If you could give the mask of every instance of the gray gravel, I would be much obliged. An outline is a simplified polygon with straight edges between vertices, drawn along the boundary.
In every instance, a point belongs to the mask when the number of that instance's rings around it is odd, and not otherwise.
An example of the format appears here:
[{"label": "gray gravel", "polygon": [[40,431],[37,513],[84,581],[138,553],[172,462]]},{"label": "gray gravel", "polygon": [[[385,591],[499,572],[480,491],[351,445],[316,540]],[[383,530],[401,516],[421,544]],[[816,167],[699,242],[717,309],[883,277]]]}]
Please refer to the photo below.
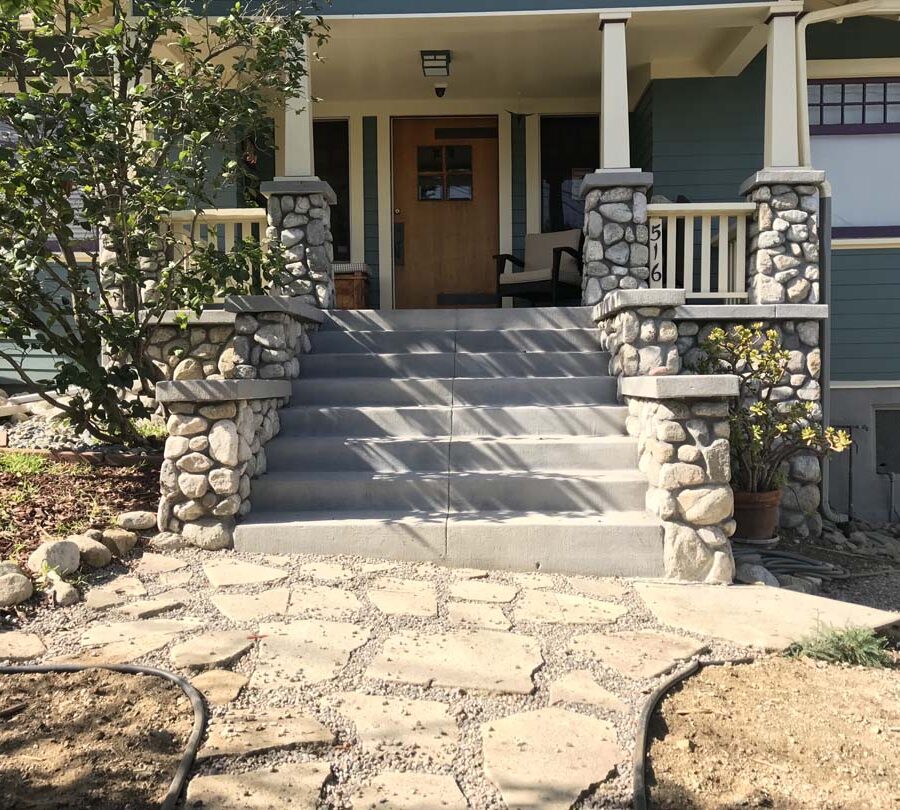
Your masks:
[{"label": "gray gravel", "polygon": [[[566,672],[576,669],[590,669],[599,683],[622,698],[630,708],[626,715],[589,707],[567,706],[571,709],[612,722],[622,748],[631,754],[640,708],[661,678],[633,682],[591,660],[565,651],[572,635],[596,630],[651,629],[660,626],[631,588],[623,597],[608,600],[628,605],[629,612],[614,623],[599,625],[516,624],[513,617],[516,601],[500,606],[513,624],[512,632],[529,635],[539,640],[545,662],[535,675],[536,690],[530,695],[492,695],[456,689],[430,688],[363,679],[363,672],[389,636],[403,629],[447,630],[459,627],[448,623],[446,611],[449,584],[459,577],[451,570],[428,563],[396,563],[386,576],[433,580],[438,591],[439,614],[436,618],[388,617],[373,607],[366,595],[368,582],[386,572],[367,574],[358,572],[352,581],[334,585],[352,590],[364,605],[355,620],[371,628],[372,638],[352,654],[348,665],[334,680],[310,686],[264,693],[246,689],[230,707],[299,707],[336,731],[338,743],[326,752],[336,777],[327,784],[322,807],[349,808],[350,784],[357,784],[383,770],[419,770],[424,768],[407,754],[392,751],[364,754],[355,743],[354,727],[331,707],[333,693],[348,690],[442,701],[448,705],[461,730],[459,750],[451,765],[430,767],[428,772],[453,774],[473,808],[504,808],[497,791],[482,772],[480,725],[485,721],[549,705],[548,685]],[[194,633],[183,634],[174,643],[218,629],[253,628],[257,622],[238,625],[223,617],[209,600],[211,590],[200,566],[214,559],[246,561],[283,568],[290,576],[281,582],[226,589],[227,593],[251,593],[316,581],[298,570],[303,563],[324,558],[302,555],[280,558],[278,563],[264,555],[184,549],[167,553],[187,561],[194,576],[186,587],[193,596],[183,608],[158,616],[162,619],[198,618],[204,626]],[[101,615],[81,604],[70,608],[41,611],[24,629],[40,634],[49,648],[45,659],[79,652],[78,638],[88,623],[125,620],[113,610]],[[631,764],[628,758],[619,764],[618,773],[576,804],[579,808],[626,808],[631,806]],[[201,765],[200,773],[242,772],[281,763],[309,761],[321,752],[279,751],[250,757],[214,759]],[[708,656],[714,659],[741,658],[750,651],[718,642],[711,642]],[[133,569],[139,558],[137,551],[124,565],[88,576],[87,586],[109,580],[111,574]],[[169,646],[137,660],[142,663],[171,669]],[[254,649],[231,668],[249,675],[253,670],[258,652]],[[580,593],[566,576],[553,575],[554,591]],[[152,577],[144,581],[150,597],[170,588]],[[517,584],[514,573],[491,572],[490,581]],[[358,558],[338,557],[327,559],[351,567],[364,561]],[[227,711],[229,707],[215,707],[213,716]]]}]

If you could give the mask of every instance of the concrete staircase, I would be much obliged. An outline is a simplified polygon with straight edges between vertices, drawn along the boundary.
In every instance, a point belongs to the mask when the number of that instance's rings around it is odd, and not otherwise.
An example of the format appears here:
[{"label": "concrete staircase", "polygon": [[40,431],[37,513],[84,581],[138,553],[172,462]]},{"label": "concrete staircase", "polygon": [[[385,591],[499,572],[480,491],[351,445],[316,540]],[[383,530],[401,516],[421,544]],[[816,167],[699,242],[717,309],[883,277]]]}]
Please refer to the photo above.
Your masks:
[{"label": "concrete staircase", "polygon": [[253,483],[253,512],[236,528],[235,545],[241,551],[348,554],[409,560],[433,559],[460,566],[598,574],[658,576],[664,573],[660,522],[644,512],[645,478],[636,468],[636,442],[624,434],[625,409],[616,403],[616,388],[586,307],[506,310],[335,311],[313,338],[313,353],[304,357],[300,379],[294,382],[291,406],[281,411],[282,433],[267,445],[268,473]]}]

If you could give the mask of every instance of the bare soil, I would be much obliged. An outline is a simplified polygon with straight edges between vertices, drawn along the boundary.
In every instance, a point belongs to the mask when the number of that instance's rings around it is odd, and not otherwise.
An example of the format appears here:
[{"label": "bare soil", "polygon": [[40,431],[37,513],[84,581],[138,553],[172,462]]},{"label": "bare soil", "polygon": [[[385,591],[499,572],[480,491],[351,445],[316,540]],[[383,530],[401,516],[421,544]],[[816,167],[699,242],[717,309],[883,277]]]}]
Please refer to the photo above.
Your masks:
[{"label": "bare soil", "polygon": [[151,467],[95,467],[58,463],[48,465],[38,472],[19,473],[0,471],[0,560],[15,554],[21,558],[46,539],[80,532],[90,528],[105,528],[119,512],[137,509],[148,509],[155,512],[158,504],[159,471]]},{"label": "bare soil", "polygon": [[0,675],[0,807],[9,810],[138,810],[160,807],[183,754],[193,722],[191,704],[177,686],[154,676],[125,675],[97,669],[71,674]]},{"label": "bare soil", "polygon": [[745,665],[705,668],[662,701],[651,727],[653,738],[649,755],[652,807],[668,810],[717,810],[752,807],[829,810],[900,808],[900,670],[853,668],[775,657]]}]

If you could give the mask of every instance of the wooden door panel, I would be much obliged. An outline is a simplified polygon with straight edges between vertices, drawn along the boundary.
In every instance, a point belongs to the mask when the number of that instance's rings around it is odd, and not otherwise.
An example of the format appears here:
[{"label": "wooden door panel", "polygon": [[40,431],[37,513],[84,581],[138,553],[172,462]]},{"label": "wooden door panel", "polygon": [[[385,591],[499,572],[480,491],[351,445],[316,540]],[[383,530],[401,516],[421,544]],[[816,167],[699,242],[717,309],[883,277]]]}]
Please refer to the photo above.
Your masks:
[{"label": "wooden door panel", "polygon": [[[495,266],[491,257],[497,252],[499,236],[498,209],[498,173],[499,161],[496,117],[484,118],[441,118],[395,119],[393,123],[393,200],[395,235],[395,277],[396,305],[401,308],[436,308],[439,293],[492,293],[496,290]],[[454,169],[447,164],[452,155],[444,147],[467,147],[471,149],[471,175],[472,199],[419,200],[419,151],[420,147],[439,147],[442,161],[440,173],[430,163],[420,176],[432,183],[439,174],[443,189],[454,176]],[[464,171],[459,178],[468,177]]]}]

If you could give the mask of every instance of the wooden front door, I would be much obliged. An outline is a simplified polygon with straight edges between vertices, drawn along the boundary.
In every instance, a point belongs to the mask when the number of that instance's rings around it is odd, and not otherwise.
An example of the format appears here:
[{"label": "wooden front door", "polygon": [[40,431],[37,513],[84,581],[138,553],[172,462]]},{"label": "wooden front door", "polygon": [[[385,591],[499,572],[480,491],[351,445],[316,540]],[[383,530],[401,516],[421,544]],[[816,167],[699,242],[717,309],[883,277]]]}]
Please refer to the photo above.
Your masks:
[{"label": "wooden front door", "polygon": [[398,308],[428,308],[491,303],[488,296],[496,292],[496,270],[492,256],[498,252],[498,151],[497,118],[435,118],[395,119],[393,123],[393,180],[395,301]]}]

